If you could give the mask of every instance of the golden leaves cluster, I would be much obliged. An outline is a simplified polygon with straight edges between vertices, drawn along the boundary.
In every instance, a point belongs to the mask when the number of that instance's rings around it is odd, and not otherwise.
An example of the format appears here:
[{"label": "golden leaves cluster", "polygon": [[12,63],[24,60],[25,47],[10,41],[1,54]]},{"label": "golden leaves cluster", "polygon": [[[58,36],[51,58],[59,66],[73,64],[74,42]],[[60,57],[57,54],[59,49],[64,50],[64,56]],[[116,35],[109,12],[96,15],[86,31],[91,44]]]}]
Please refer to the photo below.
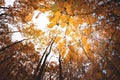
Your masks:
[{"label": "golden leaves cluster", "polygon": [[23,32],[25,36],[29,37],[38,38],[39,36],[44,34],[45,33],[41,31],[43,30],[35,29],[35,26],[33,25],[30,26],[26,27],[22,29],[22,33]]},{"label": "golden leaves cluster", "polygon": [[33,16],[33,14],[30,14],[26,16],[24,20],[26,22],[31,21]]},{"label": "golden leaves cluster", "polygon": [[62,40],[58,45],[58,47],[57,47],[62,57],[64,57],[64,56],[66,52],[66,48],[67,50],[66,45],[66,40]]}]

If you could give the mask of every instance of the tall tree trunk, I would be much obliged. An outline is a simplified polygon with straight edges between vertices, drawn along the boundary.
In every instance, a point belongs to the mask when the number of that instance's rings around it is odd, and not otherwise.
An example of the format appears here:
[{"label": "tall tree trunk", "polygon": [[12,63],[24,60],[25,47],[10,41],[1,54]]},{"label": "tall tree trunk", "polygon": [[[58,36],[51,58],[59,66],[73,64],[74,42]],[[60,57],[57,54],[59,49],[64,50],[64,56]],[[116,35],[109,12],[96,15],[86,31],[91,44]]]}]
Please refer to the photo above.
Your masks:
[{"label": "tall tree trunk", "polygon": [[37,77],[36,80],[42,80],[43,73],[45,69],[45,65],[47,58],[51,51],[53,43],[54,43],[54,41],[50,44],[49,49],[49,50],[45,57],[42,65],[40,69]]},{"label": "tall tree trunk", "polygon": [[63,80],[62,75],[62,67],[61,58],[61,54],[59,52],[59,80]]},{"label": "tall tree trunk", "polygon": [[41,63],[47,51],[49,46],[45,49],[45,50],[39,62],[35,71],[34,72],[33,78],[35,78],[38,73],[38,72],[40,68]]}]

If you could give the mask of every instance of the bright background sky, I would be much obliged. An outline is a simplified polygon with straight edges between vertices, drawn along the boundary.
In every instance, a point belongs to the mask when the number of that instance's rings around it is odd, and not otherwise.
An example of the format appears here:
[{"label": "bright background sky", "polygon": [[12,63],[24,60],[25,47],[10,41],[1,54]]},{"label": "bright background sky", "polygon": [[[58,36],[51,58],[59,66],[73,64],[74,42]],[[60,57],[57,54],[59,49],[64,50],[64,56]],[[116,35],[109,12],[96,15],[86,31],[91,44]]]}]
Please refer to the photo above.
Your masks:
[{"label": "bright background sky", "polygon": [[[50,12],[40,13],[40,11],[36,11],[36,10],[32,13],[34,14],[32,19],[33,20],[27,23],[33,23],[37,28],[43,30],[41,31],[47,32],[47,28],[48,30],[47,26],[48,22],[49,24],[49,19],[46,17],[51,14],[48,13]],[[12,41],[14,42],[18,40],[19,41],[23,39],[22,35],[19,33],[14,33],[12,36]],[[51,51],[51,53],[48,58],[47,60],[52,61],[58,62],[58,55],[54,55]],[[5,5],[6,7],[10,5],[11,6],[13,6],[13,4],[15,0],[5,0]],[[19,30],[15,27],[14,28],[12,24],[9,24],[9,28],[11,28],[15,31]],[[87,23],[83,23],[81,26],[82,30],[86,25],[87,27]],[[65,30],[65,28],[62,28],[62,29],[63,33]],[[17,23],[21,26],[23,24],[21,23]],[[69,40],[69,37],[66,38]],[[61,34],[62,36],[65,34]],[[56,27],[59,28],[61,29],[60,27]],[[38,16],[37,18],[35,17]],[[39,13],[39,17],[38,15]]]},{"label": "bright background sky", "polygon": [[[34,14],[32,19],[32,22],[34,23],[35,26],[37,26],[39,29],[41,29],[42,31],[46,31],[48,22],[49,23],[49,19],[47,17],[49,15],[49,12],[45,12],[45,13],[40,13],[40,11],[34,11]],[[39,17],[37,19],[36,16],[39,14]],[[40,14],[39,14],[40,13]]]},{"label": "bright background sky", "polygon": [[[41,11],[36,11],[32,12],[34,13],[32,20],[33,21],[29,21],[33,23],[34,23],[35,26],[45,32],[47,31],[47,24],[49,23],[49,19],[47,17],[49,14],[49,12],[41,13],[40,14],[38,13]],[[19,33],[14,33],[12,36],[12,41],[14,42],[18,40],[19,41],[23,39],[22,35]],[[49,62],[54,61],[58,63],[58,55],[54,55],[52,52],[48,57],[48,59],[47,59]],[[13,6],[13,4],[15,0],[5,0],[5,4],[6,8],[8,6]],[[15,26],[14,28],[12,24],[8,24],[9,28],[12,28],[14,30],[12,31],[17,31],[18,30]],[[39,14],[39,16],[37,19],[36,16],[38,15]],[[21,25],[21,23],[18,24]]]},{"label": "bright background sky", "polygon": [[14,4],[12,3],[16,0],[5,0],[5,5],[6,7],[10,5],[11,6]]}]

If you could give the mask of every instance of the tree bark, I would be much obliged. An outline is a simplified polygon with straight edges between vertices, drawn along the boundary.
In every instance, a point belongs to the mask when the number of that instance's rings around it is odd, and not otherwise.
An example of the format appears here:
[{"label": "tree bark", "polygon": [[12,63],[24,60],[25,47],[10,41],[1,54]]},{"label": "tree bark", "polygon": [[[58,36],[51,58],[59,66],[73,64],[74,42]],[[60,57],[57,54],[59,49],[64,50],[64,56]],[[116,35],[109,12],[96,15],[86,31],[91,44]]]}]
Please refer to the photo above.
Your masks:
[{"label": "tree bark", "polygon": [[63,80],[62,75],[62,67],[61,58],[61,54],[59,52],[59,80]]},{"label": "tree bark", "polygon": [[45,69],[45,65],[47,58],[51,51],[53,43],[54,43],[54,41],[50,44],[49,49],[49,50],[45,57],[42,65],[40,69],[37,77],[36,80],[42,80],[43,73]]},{"label": "tree bark", "polygon": [[45,49],[45,50],[40,60],[34,73],[33,78],[35,78],[40,68],[41,63],[47,51],[49,46]]},{"label": "tree bark", "polygon": [[0,51],[1,52],[7,49],[8,48],[12,47],[13,46],[22,42],[26,40],[29,40],[31,38],[27,39],[24,39],[20,41],[15,42],[6,46],[6,47],[1,48]]}]

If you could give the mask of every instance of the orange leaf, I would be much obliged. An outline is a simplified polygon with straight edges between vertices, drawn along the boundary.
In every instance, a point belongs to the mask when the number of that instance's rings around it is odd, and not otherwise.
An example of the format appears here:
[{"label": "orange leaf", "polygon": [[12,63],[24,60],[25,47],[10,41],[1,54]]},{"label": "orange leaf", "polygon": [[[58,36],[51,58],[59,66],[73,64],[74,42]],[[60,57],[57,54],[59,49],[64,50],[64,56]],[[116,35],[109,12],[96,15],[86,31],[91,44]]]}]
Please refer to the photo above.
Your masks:
[{"label": "orange leaf", "polygon": [[63,40],[63,41],[59,43],[58,47],[61,51],[62,49],[65,45],[65,40]]},{"label": "orange leaf", "polygon": [[61,23],[61,27],[63,28],[68,24],[65,23]]},{"label": "orange leaf", "polygon": [[33,14],[30,14],[26,16],[24,20],[26,22],[31,21],[31,20],[33,16]]},{"label": "orange leaf", "polygon": [[57,37],[55,40],[56,43],[60,41],[61,39],[61,37]]},{"label": "orange leaf", "polygon": [[53,28],[55,24],[56,23],[51,23],[46,27],[51,28]]}]

